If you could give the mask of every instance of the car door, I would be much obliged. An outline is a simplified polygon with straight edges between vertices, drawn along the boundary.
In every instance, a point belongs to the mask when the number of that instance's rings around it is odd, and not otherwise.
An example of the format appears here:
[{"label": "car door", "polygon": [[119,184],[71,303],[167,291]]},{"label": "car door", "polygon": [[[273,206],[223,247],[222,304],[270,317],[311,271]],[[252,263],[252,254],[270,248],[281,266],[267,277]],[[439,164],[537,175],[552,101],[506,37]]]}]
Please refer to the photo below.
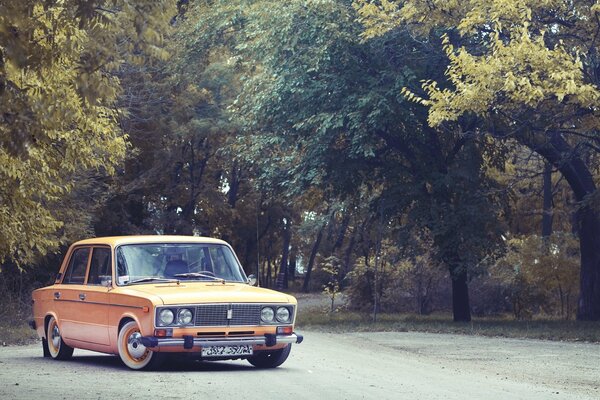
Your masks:
[{"label": "car door", "polygon": [[78,340],[79,336],[78,328],[79,320],[84,311],[79,296],[85,289],[85,285],[86,275],[91,254],[91,247],[87,246],[75,247],[70,255],[68,265],[61,282],[57,287],[53,294],[58,321],[62,336],[67,340]]},{"label": "car door", "polygon": [[112,281],[112,273],[111,250],[109,246],[93,246],[91,254],[87,277],[85,284],[77,294],[78,304],[78,309],[82,311],[77,317],[77,321],[75,324],[77,327],[77,340],[84,342],[100,345],[109,346],[108,322],[109,308],[109,287]]}]

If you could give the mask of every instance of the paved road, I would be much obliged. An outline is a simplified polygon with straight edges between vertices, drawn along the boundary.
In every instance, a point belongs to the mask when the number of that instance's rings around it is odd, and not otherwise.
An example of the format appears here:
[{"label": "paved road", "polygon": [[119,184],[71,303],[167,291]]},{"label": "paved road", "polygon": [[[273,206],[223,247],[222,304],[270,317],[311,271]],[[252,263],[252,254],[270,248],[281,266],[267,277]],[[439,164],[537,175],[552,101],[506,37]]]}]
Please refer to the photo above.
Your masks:
[{"label": "paved road", "polygon": [[415,333],[370,333],[330,334],[305,331],[305,342],[294,346],[291,356],[283,366],[274,370],[259,370],[242,361],[204,363],[179,361],[158,372],[128,371],[117,357],[76,350],[72,360],[62,362],[41,358],[41,346],[8,347],[0,349],[0,399],[187,399],[324,399],[462,399],[578,399],[600,399],[600,345]]}]

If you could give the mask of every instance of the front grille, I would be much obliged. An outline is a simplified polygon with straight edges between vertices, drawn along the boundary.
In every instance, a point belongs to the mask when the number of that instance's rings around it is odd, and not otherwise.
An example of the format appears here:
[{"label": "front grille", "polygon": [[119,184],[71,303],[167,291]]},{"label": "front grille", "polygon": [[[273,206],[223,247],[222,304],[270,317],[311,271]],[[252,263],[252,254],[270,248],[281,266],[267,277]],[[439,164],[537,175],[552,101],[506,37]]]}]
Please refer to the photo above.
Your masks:
[{"label": "front grille", "polygon": [[229,304],[212,304],[208,305],[201,305],[196,307],[195,326],[228,326],[227,313],[229,308]]},{"label": "front grille", "polygon": [[[258,304],[210,304],[206,305],[199,305],[196,307],[195,322],[195,326],[213,327],[228,326],[253,326],[260,325],[260,314],[262,305]],[[228,319],[228,312],[231,312],[231,319]]]},{"label": "front grille", "polygon": [[261,305],[251,304],[232,304],[232,317],[229,324],[233,326],[238,325],[259,325],[260,323]]},{"label": "front grille", "polygon": [[[204,304],[196,305],[196,310],[194,326],[220,327],[239,326],[256,326],[261,325],[260,312],[264,306],[269,304],[245,304]],[[294,308],[287,305],[293,321]],[[276,307],[274,304],[272,307]]]}]

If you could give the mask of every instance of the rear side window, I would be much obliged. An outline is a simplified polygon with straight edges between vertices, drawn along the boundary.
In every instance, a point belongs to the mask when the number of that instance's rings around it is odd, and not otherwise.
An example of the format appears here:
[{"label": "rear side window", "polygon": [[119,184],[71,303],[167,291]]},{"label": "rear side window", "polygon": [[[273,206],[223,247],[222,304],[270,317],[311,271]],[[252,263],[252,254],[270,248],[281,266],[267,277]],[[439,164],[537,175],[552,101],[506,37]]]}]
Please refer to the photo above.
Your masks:
[{"label": "rear side window", "polygon": [[110,248],[97,248],[99,247],[93,249],[90,268],[87,284],[92,285],[105,285],[112,278],[111,269],[111,252]]},{"label": "rear side window", "polygon": [[84,283],[87,266],[90,250],[90,248],[87,247],[83,248],[79,248],[74,251],[69,262],[69,264],[63,280],[63,284],[82,284]]}]

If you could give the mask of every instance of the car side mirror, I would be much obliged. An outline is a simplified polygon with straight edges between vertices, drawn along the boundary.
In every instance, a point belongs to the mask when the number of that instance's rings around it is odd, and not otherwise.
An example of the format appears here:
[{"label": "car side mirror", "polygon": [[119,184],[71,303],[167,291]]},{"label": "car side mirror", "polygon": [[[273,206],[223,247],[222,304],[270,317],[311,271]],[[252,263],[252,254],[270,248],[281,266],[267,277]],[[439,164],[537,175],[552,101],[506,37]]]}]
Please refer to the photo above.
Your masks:
[{"label": "car side mirror", "polygon": [[247,283],[251,286],[256,286],[257,280],[255,275],[252,274],[248,276],[248,278]]},{"label": "car side mirror", "polygon": [[101,285],[107,287],[107,288],[111,288],[112,286],[112,279],[110,278],[106,278],[108,279],[101,279]]}]

